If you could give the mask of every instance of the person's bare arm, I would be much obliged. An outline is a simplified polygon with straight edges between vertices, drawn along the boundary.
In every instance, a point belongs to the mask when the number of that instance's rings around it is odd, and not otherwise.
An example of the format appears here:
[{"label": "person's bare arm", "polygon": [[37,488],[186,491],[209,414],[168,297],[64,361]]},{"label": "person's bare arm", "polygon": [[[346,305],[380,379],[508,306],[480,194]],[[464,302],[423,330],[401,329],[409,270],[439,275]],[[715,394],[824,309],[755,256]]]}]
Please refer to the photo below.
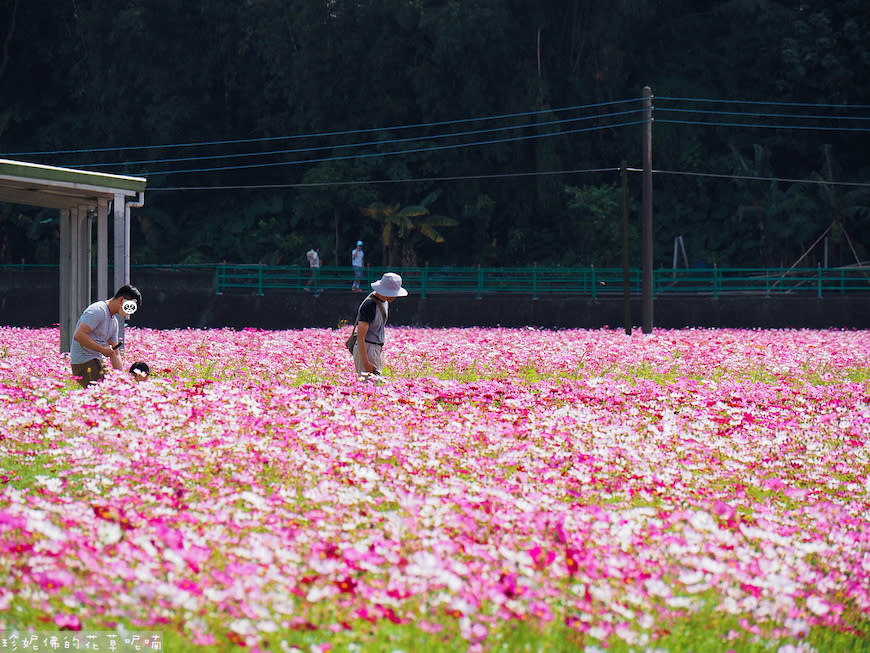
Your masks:
[{"label": "person's bare arm", "polygon": [[114,369],[119,370],[124,369],[120,353],[120,349],[112,349],[112,352],[109,358],[111,362]]},{"label": "person's bare arm", "polygon": [[83,322],[76,330],[73,337],[75,341],[79,342],[83,347],[100,353],[110,358],[117,357],[118,361],[117,367],[113,359],[113,366],[120,370],[120,354],[111,347],[117,343],[111,342],[105,347],[97,343],[91,335],[92,328]]},{"label": "person's bare arm", "polygon": [[369,327],[369,322],[360,321],[357,326],[357,346],[359,350],[364,370],[369,373],[374,371],[374,365],[370,363],[367,354],[367,349],[365,340]]}]

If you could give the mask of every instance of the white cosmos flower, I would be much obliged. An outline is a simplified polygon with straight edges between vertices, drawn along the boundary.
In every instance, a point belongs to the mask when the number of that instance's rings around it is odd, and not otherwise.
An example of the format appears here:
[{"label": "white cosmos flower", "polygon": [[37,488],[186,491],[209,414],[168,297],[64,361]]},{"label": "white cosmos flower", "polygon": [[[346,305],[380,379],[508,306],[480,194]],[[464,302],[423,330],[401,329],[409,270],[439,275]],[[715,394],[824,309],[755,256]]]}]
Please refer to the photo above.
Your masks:
[{"label": "white cosmos flower", "polygon": [[265,498],[251,491],[244,491],[239,494],[239,498],[257,509],[264,509],[268,507],[268,504]]},{"label": "white cosmos flower", "polygon": [[679,579],[680,582],[685,585],[694,585],[699,583],[704,580],[704,572],[696,570],[687,571],[680,574]]},{"label": "white cosmos flower", "polygon": [[652,596],[666,597],[670,597],[673,593],[671,588],[664,582],[659,579],[654,579],[650,578],[644,583],[648,594]]},{"label": "white cosmos flower", "polygon": [[788,630],[791,636],[801,639],[808,636],[810,630],[809,625],[804,619],[786,619],[784,623],[785,626]]},{"label": "white cosmos flower", "polygon": [[123,536],[123,530],[118,523],[101,520],[98,526],[98,538],[101,543],[105,545],[116,544]]},{"label": "white cosmos flower", "polygon": [[67,537],[64,531],[50,522],[46,514],[40,510],[27,510],[27,530],[34,531],[40,533],[50,540],[55,541],[66,541]]},{"label": "white cosmos flower", "polygon": [[322,586],[318,587],[316,586],[311,588],[306,597],[306,600],[310,603],[316,603],[326,598],[330,597],[333,593],[332,589],[328,586]]},{"label": "white cosmos flower", "polygon": [[56,493],[62,489],[62,483],[59,479],[45,475],[34,476],[34,480],[45,487],[50,491]]},{"label": "white cosmos flower", "polygon": [[814,596],[811,596],[807,598],[806,602],[808,609],[818,616],[822,616],[828,613],[830,609],[828,605],[818,597]]},{"label": "white cosmos flower", "polygon": [[256,627],[247,619],[236,619],[229,623],[228,629],[242,636],[252,635],[256,635],[257,631]]},{"label": "white cosmos flower", "polygon": [[589,594],[597,601],[605,603],[609,603],[613,595],[613,589],[608,585],[596,585],[589,588]]}]

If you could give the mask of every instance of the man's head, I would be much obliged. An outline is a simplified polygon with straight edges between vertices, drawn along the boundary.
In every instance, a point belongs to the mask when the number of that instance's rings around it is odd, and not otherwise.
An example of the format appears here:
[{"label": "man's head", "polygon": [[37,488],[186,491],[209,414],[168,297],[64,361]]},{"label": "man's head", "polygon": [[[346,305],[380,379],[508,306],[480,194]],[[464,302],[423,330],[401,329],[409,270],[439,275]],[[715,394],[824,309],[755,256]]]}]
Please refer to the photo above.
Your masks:
[{"label": "man's head", "polygon": [[119,300],[120,307],[120,311],[124,317],[129,317],[138,310],[141,305],[141,293],[133,286],[126,284],[117,290],[113,298],[115,300]]},{"label": "man's head", "polygon": [[144,380],[148,378],[150,374],[150,369],[146,362],[138,361],[133,363],[129,369],[130,374],[138,381]]},{"label": "man's head", "polygon": [[390,303],[397,297],[403,297],[408,295],[408,291],[402,287],[402,280],[401,276],[395,273],[389,272],[384,274],[381,279],[370,284],[375,293]]}]

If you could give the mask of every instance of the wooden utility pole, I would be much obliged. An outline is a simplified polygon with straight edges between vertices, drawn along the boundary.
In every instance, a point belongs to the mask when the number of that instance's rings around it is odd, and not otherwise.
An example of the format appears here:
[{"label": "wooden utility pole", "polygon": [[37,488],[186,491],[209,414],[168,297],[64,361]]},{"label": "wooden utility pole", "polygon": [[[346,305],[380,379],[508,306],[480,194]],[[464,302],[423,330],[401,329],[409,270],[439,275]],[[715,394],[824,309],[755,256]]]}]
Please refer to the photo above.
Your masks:
[{"label": "wooden utility pole", "polygon": [[651,333],[653,328],[653,244],[652,221],[652,94],[649,86],[645,86],[643,90],[643,141],[642,150],[643,166],[642,205],[642,330],[645,334]]},{"label": "wooden utility pole", "polygon": [[622,243],[623,283],[624,315],[624,326],[626,335],[632,335],[632,326],[630,296],[630,267],[629,246],[628,223],[628,197],[627,164],[623,160],[620,171],[622,183],[622,202],[623,206],[622,227],[623,238]]}]

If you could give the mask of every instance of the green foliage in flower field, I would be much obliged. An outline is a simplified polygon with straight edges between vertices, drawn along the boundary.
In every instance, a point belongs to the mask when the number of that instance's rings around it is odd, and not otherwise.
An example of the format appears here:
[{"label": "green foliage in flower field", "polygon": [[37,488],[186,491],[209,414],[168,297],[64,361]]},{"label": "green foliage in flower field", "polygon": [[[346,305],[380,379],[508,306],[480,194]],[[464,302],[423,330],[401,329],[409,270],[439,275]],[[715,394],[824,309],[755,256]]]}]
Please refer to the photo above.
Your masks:
[{"label": "green foliage in flower field", "polygon": [[[865,620],[860,627],[846,632],[817,627],[810,629],[796,644],[794,638],[772,635],[770,627],[760,628],[757,634],[747,633],[734,616],[726,617],[708,609],[669,624],[662,624],[636,644],[615,641],[606,648],[598,645],[595,640],[575,630],[560,625],[540,626],[525,622],[505,625],[488,633],[486,650],[490,653],[571,653],[579,651],[590,653],[733,653],[766,653],[779,650],[784,646],[795,653],[870,653],[870,622]],[[281,630],[263,635],[258,645],[265,651],[295,651],[307,653],[328,642],[333,653],[395,653],[399,652],[446,653],[467,650],[469,642],[459,634],[455,621],[443,621],[443,631],[436,633],[423,632],[414,625],[380,624],[376,627],[364,620],[356,620],[338,632],[327,634],[313,629]],[[164,651],[183,651],[193,653],[233,653],[248,650],[229,637],[213,645],[198,647],[167,625],[163,628],[150,628],[161,633]],[[12,617],[8,630],[45,629],[39,614],[21,601],[15,601],[9,612]],[[105,625],[85,623],[82,631],[106,630]],[[126,623],[121,623],[122,632],[141,630]]]},{"label": "green foliage in flower field", "polygon": [[58,471],[56,457],[50,453],[43,453],[32,450],[26,451],[19,450],[15,456],[4,456],[2,468],[3,474],[6,475],[11,486],[22,490],[34,487],[34,476],[54,474]]}]

